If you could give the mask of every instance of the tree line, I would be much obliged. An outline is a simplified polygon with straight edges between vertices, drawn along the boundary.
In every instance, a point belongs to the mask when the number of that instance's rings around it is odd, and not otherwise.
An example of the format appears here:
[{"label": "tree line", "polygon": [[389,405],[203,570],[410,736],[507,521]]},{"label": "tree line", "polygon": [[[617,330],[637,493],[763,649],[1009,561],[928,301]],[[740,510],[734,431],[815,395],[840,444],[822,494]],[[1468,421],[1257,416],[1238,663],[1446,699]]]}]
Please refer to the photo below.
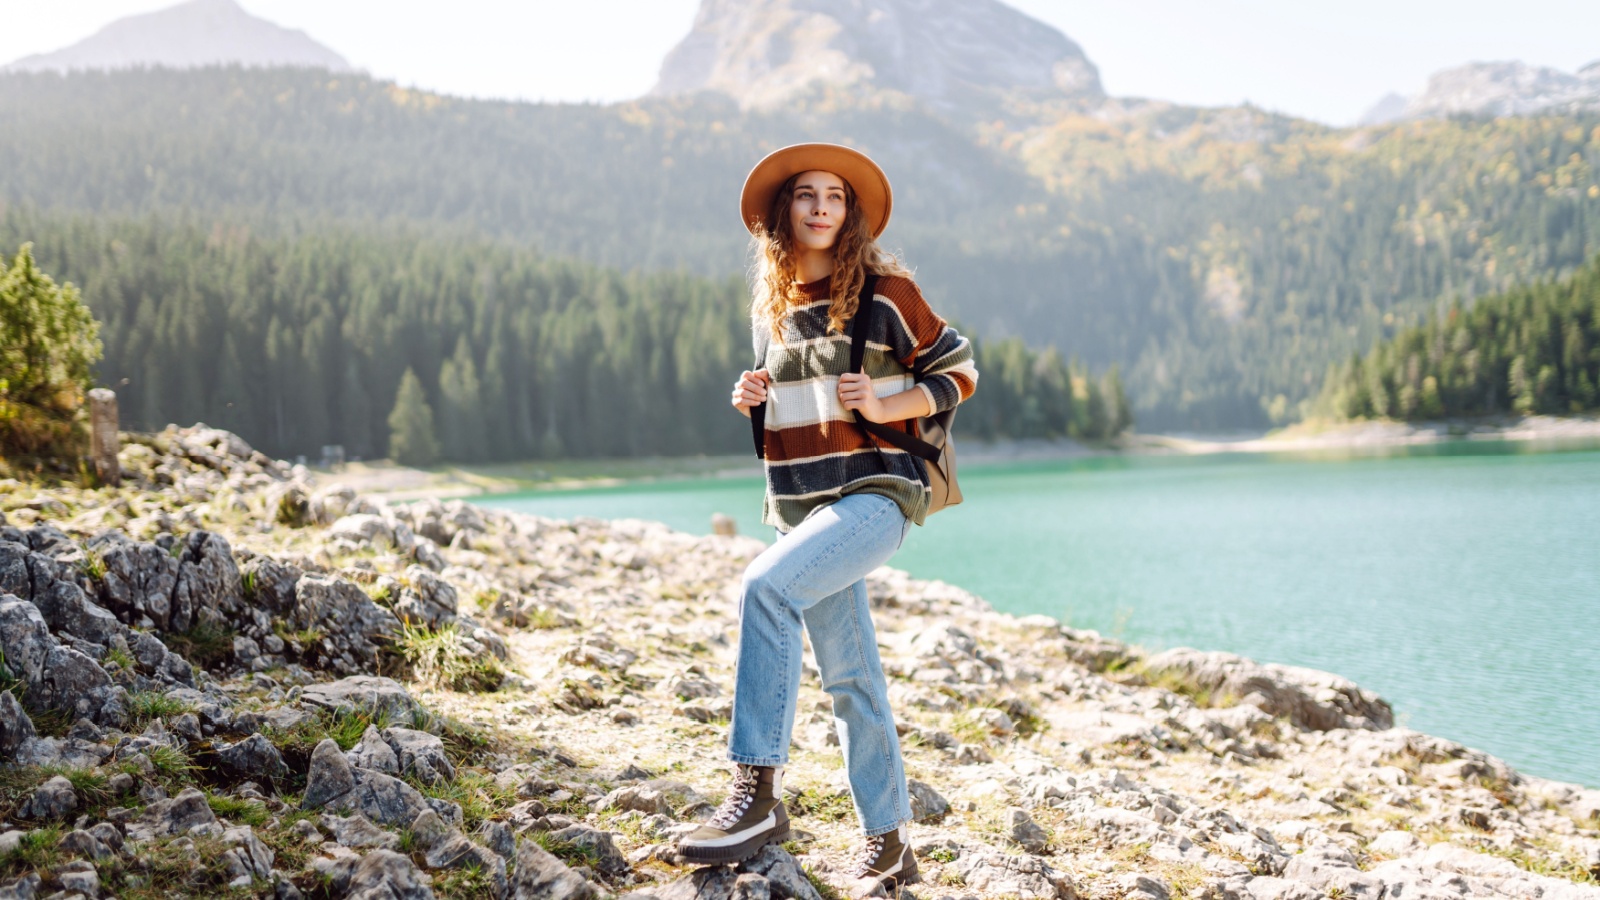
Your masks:
[{"label": "tree line", "polygon": [[[604,457],[745,452],[748,424],[728,406],[727,391],[752,354],[746,286],[740,277],[714,279],[683,273],[624,272],[542,255],[506,240],[405,226],[354,228],[329,223],[297,235],[269,234],[197,216],[153,216],[135,220],[43,214],[14,208],[0,214],[0,247],[32,241],[41,268],[75,284],[98,321],[105,354],[96,371],[99,382],[116,390],[125,425],[145,429],[198,421],[229,428],[272,455],[316,457],[326,445],[341,445],[348,456],[384,457],[397,432],[412,461],[480,462],[541,457]],[[982,438],[1071,436],[1103,441],[1132,424],[1119,379],[1012,340],[976,343],[981,389],[963,410],[962,434]]]},{"label": "tree line", "polygon": [[1335,129],[1247,108],[1130,107],[1114,119],[1065,111],[1049,122],[997,119],[984,125],[986,138],[912,105],[849,103],[754,113],[712,96],[603,105],[509,103],[442,97],[357,75],[300,70],[213,70],[0,75],[0,201],[124,217],[188,209],[250,225],[257,234],[303,234],[333,220],[354,228],[400,220],[428,230],[461,228],[533,246],[545,255],[630,271],[689,271],[714,279],[743,268],[743,238],[731,202],[748,167],[769,149],[799,140],[839,140],[871,151],[895,178],[897,213],[886,238],[903,251],[936,307],[994,337],[1016,336],[1102,371],[1119,364],[1142,426],[1161,428],[1239,427],[1294,419],[1318,390],[1327,366],[1421,321],[1439,296],[1477,297],[1574,270],[1600,250],[1600,114],[1405,123],[1370,129]]},{"label": "tree line", "polygon": [[1331,372],[1317,403],[1319,410],[1336,418],[1385,418],[1420,420],[1505,414],[1573,414],[1600,409],[1600,261],[1598,257],[1566,279],[1542,281],[1468,304],[1455,300],[1421,324],[1407,329]]}]

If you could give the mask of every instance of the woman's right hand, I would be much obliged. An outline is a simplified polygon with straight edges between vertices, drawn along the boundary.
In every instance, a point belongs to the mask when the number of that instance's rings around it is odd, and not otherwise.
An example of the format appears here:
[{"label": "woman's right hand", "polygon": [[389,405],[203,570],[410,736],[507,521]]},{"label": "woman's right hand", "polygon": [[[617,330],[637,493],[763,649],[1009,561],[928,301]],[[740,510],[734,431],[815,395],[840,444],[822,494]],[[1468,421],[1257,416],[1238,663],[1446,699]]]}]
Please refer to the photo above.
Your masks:
[{"label": "woman's right hand", "polygon": [[767,369],[752,371],[744,371],[732,392],[732,404],[745,416],[751,416],[751,408],[765,402],[767,398]]}]

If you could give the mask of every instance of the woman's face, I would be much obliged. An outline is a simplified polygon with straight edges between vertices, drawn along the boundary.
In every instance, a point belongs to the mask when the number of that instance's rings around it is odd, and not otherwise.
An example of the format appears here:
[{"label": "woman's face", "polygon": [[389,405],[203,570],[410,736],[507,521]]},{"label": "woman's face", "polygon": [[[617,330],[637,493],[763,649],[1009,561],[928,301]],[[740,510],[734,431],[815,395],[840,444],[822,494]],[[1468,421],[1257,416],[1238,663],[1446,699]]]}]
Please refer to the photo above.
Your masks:
[{"label": "woman's face", "polygon": [[844,179],[829,172],[815,170],[802,173],[796,177],[794,191],[789,213],[791,229],[799,249],[815,251],[826,250],[833,246],[844,223],[847,209],[847,199]]}]

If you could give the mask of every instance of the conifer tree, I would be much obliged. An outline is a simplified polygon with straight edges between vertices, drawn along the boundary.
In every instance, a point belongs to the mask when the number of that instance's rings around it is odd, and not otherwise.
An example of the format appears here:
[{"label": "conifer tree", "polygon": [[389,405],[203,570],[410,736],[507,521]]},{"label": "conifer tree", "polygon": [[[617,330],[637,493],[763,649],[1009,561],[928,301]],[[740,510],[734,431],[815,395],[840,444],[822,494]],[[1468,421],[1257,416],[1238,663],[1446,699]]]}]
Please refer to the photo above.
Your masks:
[{"label": "conifer tree", "polygon": [[439,461],[439,447],[434,428],[434,416],[422,386],[414,371],[408,367],[401,379],[394,408],[388,418],[390,433],[389,451],[391,459],[403,465],[426,466]]}]

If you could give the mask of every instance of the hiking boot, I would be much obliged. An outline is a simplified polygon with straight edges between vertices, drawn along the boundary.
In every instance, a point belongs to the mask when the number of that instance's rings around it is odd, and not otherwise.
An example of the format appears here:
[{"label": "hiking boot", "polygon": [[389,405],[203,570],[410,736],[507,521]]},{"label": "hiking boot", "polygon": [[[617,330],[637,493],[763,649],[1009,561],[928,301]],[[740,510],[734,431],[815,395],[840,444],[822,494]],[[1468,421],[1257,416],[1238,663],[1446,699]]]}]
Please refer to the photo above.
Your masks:
[{"label": "hiking boot", "polygon": [[789,818],[781,799],[782,768],[753,766],[738,764],[734,784],[728,796],[710,821],[678,839],[676,850],[681,863],[695,865],[720,865],[737,863],[749,859],[769,843],[780,843],[790,838]]},{"label": "hiking boot", "polygon": [[851,896],[859,899],[880,893],[891,897],[900,886],[920,882],[916,859],[909,844],[906,825],[902,823],[893,831],[867,838],[866,844],[851,871]]}]

